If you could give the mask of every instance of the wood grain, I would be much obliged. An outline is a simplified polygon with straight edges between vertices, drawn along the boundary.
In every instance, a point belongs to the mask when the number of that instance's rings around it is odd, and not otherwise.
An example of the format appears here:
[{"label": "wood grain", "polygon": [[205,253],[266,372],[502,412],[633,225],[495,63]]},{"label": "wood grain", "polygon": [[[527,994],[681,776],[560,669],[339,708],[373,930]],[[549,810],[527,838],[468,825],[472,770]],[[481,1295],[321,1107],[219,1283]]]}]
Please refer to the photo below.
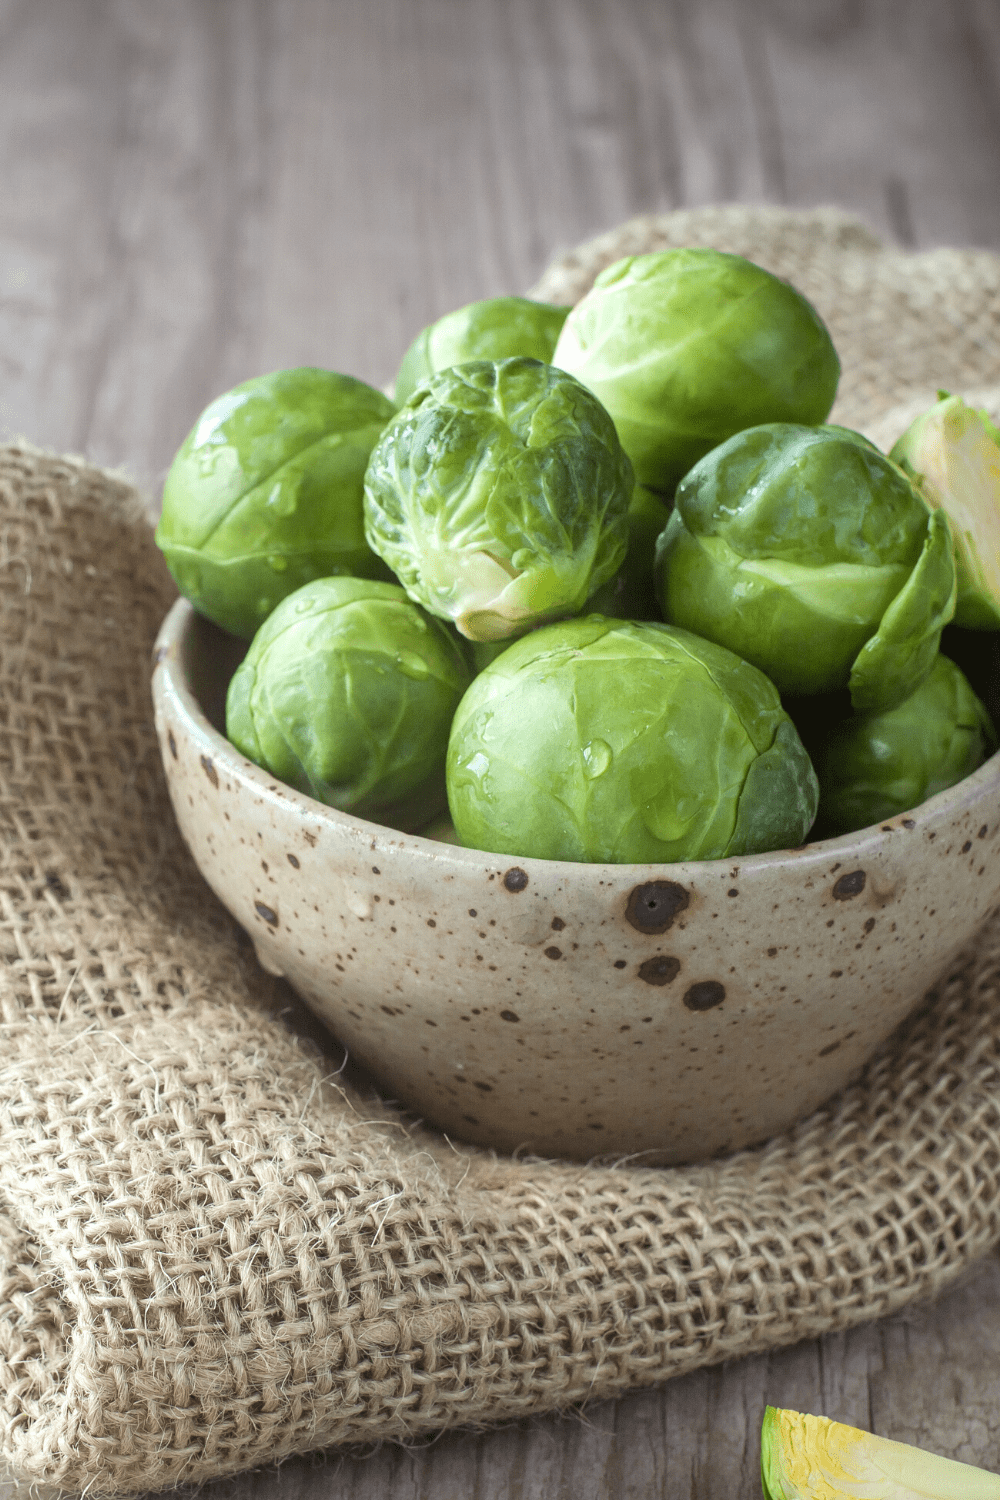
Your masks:
[{"label": "wood grain", "polygon": [[392,375],[405,344],[427,320],[464,301],[527,287],[554,253],[637,212],[717,201],[837,202],[860,213],[880,233],[920,246],[943,242],[1000,246],[1000,13],[992,0],[871,0],[545,0],[101,0],[0,0],[0,135],[6,172],[0,207],[0,435],[20,435],[124,468],[154,493],[179,441],[210,397],[254,372],[301,363],[327,364],[380,384]]},{"label": "wood grain", "polygon": [[[154,497],[172,453],[206,401],[239,380],[267,369],[314,362],[384,383],[415,331],[464,301],[528,287],[555,253],[636,213],[719,201],[839,203],[902,245],[1000,245],[1000,7],[988,0],[577,0],[0,0],[0,436],[18,435],[125,469]],[[483,1434],[453,1434],[425,1448],[309,1458],[201,1490],[207,1500],[601,1500],[755,1498],[759,1423],[764,1401],[822,1412],[1000,1470],[1000,1263],[990,1259],[938,1305],[876,1327],[694,1375],[570,1417],[542,1419]]]}]

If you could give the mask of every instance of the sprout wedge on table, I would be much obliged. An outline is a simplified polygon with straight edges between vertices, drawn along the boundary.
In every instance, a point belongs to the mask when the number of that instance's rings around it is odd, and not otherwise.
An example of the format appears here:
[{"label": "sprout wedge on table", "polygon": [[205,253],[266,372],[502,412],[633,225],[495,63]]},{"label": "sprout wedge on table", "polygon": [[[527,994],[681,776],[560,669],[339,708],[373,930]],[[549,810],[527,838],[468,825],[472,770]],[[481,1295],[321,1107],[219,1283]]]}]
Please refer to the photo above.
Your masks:
[{"label": "sprout wedge on table", "polygon": [[474,680],[456,712],[448,749],[448,799],[455,828],[465,846],[530,857],[615,863],[654,863],[717,858],[802,844],[815,816],[819,791],[812,765],[771,681],[724,648],[662,624],[626,622],[594,615],[549,626],[511,646]]},{"label": "sprout wedge on table", "polygon": [[574,374],[597,395],[612,416],[640,483],[669,497],[679,480],[700,457],[738,431],[768,422],[820,423],[830,414],[841,368],[827,329],[811,304],[788,284],[744,258],[709,249],[684,248],[636,256],[618,262],[600,273],[591,291],[570,312],[556,346],[552,362]]},{"label": "sprout wedge on table", "polygon": [[579,613],[589,596],[618,570],[626,552],[626,513],[633,486],[632,472],[609,416],[592,394],[569,374],[531,358],[467,363],[441,372],[423,383],[386,428],[373,451],[365,479],[365,523],[368,542],[395,573],[411,597],[431,613],[452,621],[463,635],[476,642],[512,638],[553,617]]},{"label": "sprout wedge on table", "polygon": [[301,368],[255,377],[215,400],[206,408],[179,450],[168,473],[156,539],[181,593],[204,615],[236,635],[249,639],[281,599],[312,579],[339,574],[386,579],[392,577],[364,539],[363,479],[371,449],[396,409],[391,401],[362,381],[322,369]]},{"label": "sprout wedge on table", "polygon": [[243,754],[287,784],[328,805],[407,830],[421,828],[445,806],[444,763],[452,716],[470,678],[463,650],[447,628],[414,605],[396,584],[342,577],[316,581],[283,600],[259,630],[229,686],[226,711],[226,735]]},{"label": "sprout wedge on table", "polygon": [[435,373],[455,365],[485,359],[496,361],[518,355],[549,363],[569,309],[518,297],[501,297],[477,301],[448,313],[420,332],[405,354],[396,378],[394,396],[398,404],[405,403],[420,383]]},{"label": "sprout wedge on table", "polygon": [[905,470],[930,506],[942,508],[950,518],[955,543],[958,587],[955,624],[975,629],[1000,630],[1000,434],[986,412],[969,407],[961,398],[943,392],[937,405],[917,419],[894,445],[889,456]]},{"label": "sprout wedge on table", "polygon": [[903,702],[930,673],[944,626],[954,613],[956,590],[954,554],[947,516],[928,507],[903,473],[863,436],[840,427],[769,423],[738,434],[700,460],[677,488],[674,512],[657,545],[657,582],[664,618],[733,650],[768,674],[783,694],[831,693],[849,687],[855,712],[881,712]]},{"label": "sprout wedge on table", "polygon": [[1000,1500],[1000,1477],[987,1471],[818,1416],[767,1407],[761,1432],[761,1478],[765,1500]]}]

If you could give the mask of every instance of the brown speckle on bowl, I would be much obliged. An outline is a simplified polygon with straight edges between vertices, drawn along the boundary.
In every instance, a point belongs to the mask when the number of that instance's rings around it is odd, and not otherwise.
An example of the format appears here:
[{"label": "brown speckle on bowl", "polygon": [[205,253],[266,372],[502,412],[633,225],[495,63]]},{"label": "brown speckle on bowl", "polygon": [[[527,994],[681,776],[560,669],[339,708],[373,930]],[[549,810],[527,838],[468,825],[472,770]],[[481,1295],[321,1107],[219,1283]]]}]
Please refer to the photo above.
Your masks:
[{"label": "brown speckle on bowl", "polygon": [[513,867],[504,874],[503,884],[506,889],[513,893],[519,893],[527,887],[529,880],[525,871],[519,867]]},{"label": "brown speckle on bowl", "polygon": [[683,1004],[689,1010],[699,1012],[713,1008],[724,1001],[726,993],[725,988],[720,982],[713,980],[696,982],[686,992],[683,998]]},{"label": "brown speckle on bowl", "polygon": [[671,927],[676,916],[689,907],[690,895],[687,889],[675,881],[665,880],[655,880],[635,886],[629,894],[625,912],[626,920],[639,932],[660,935]]},{"label": "brown speckle on bowl", "polygon": [[279,924],[279,918],[277,912],[267,905],[259,900],[255,900],[254,904],[257,914],[272,928],[277,928]]},{"label": "brown speckle on bowl", "polygon": [[211,757],[203,754],[200,758],[200,762],[207,777],[214,787],[218,789],[219,781],[218,774],[213,761]]},{"label": "brown speckle on bowl", "polygon": [[557,946],[551,946],[544,949],[545,956],[551,960],[559,960],[562,956],[562,952]]},{"label": "brown speckle on bowl", "polygon": [[680,970],[681,965],[677,958],[669,955],[658,955],[642,962],[638,969],[638,976],[646,983],[657,986],[664,986],[672,982]]},{"label": "brown speckle on bowl", "polygon": [[864,890],[866,883],[866,872],[860,868],[842,876],[834,884],[832,893],[835,900],[844,901],[854,898]]}]

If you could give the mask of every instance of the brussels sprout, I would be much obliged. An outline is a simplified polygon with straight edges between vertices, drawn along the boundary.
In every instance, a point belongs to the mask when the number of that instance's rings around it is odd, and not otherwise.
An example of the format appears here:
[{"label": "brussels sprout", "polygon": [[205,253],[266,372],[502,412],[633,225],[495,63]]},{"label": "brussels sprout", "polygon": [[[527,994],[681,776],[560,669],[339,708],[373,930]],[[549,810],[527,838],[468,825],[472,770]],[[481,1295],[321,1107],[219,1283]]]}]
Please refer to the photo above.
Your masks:
[{"label": "brussels sprout", "polygon": [[366,536],[412,597],[432,613],[452,620],[467,639],[483,641],[511,638],[552,617],[579,612],[589,595],[618,570],[626,549],[626,510],[634,481],[609,417],[592,394],[567,373],[530,358],[470,362],[438,373],[422,384],[386,429],[371,456],[365,480]]},{"label": "brussels sprout", "polygon": [[566,320],[552,362],[573,373],[598,396],[612,416],[640,483],[669,496],[685,472],[710,449],[741,429],[772,422],[820,423],[828,416],[836,391],[841,367],[826,328],[811,304],[788,284],[741,257],[706,249],[678,249],[627,258],[604,270]]},{"label": "brussels sprout", "polygon": [[200,613],[237,635],[250,638],[279,601],[313,578],[339,574],[390,579],[391,575],[366,544],[363,527],[363,476],[371,449],[396,407],[384,396],[359,380],[322,369],[300,368],[252,378],[211,403],[181,446],[167,477],[156,538],[179,589]]},{"label": "brussels sprout", "polygon": [[842,428],[770,424],[739,433],[699,461],[678,487],[673,515],[657,545],[657,584],[664,618],[729,647],[768,674],[784,694],[812,694],[849,688],[856,712],[878,712],[902,702],[930,672],[943,628],[955,609],[955,567],[949,528],[943,511],[931,512],[901,471],[862,436]]},{"label": "brussels sprout", "polygon": [[761,1477],[765,1500],[886,1500],[1000,1500],[1000,1477],[981,1469],[857,1429],[826,1418],[767,1406],[761,1434]]},{"label": "brussels sprout", "polygon": [[669,519],[670,511],[662,498],[640,485],[635,486],[626,516],[628,537],[626,557],[617,574],[600,588],[589,600],[589,610],[616,618],[638,620],[661,620],[654,579],[654,562],[656,542]]},{"label": "brussels sprout", "polygon": [[458,364],[485,359],[496,361],[510,357],[525,356],[549,363],[569,309],[518,297],[502,297],[474,302],[445,315],[419,333],[403,358],[395,384],[395,399],[398,404],[405,402],[422,381],[439,371]]},{"label": "brussels sprout", "polygon": [[988,714],[957,665],[939,654],[928,678],[904,703],[884,713],[839,720],[817,742],[799,726],[812,755],[820,786],[820,806],[817,827],[822,836],[844,833],[879,823],[912,808],[970,775],[996,747],[996,736]]},{"label": "brussels sprout", "polygon": [[621,863],[708,859],[802,844],[816,813],[818,790],[813,768],[773,685],[764,675],[723,648],[662,624],[626,622],[593,616],[551,625],[512,645],[474,680],[456,712],[447,755],[448,798],[454,825],[464,845],[500,853],[565,860]]},{"label": "brussels sprout", "polygon": [[916,420],[893,446],[890,455],[912,479],[927,503],[945,510],[951,520],[959,585],[954,623],[973,629],[1000,630],[1000,435],[985,412],[968,407],[960,398],[943,392],[937,405]]},{"label": "brussels sprout", "polygon": [[282,601],[254,637],[247,656],[232,678],[227,696],[226,727],[230,740],[243,754],[287,784],[333,807],[406,829],[419,828],[444,809],[444,762],[452,714],[470,680],[462,649],[447,627],[425,615],[397,585],[342,576],[317,580]]}]

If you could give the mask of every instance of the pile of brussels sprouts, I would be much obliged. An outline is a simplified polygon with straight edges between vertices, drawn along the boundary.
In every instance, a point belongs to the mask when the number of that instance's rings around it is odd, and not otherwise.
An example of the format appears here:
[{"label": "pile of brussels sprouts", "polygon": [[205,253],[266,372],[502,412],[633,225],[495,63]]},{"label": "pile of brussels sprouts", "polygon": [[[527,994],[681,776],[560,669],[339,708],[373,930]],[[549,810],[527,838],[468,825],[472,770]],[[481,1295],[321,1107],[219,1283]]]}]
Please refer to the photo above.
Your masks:
[{"label": "pile of brussels sprouts", "polygon": [[204,616],[251,643],[227,693],[227,735],[248,759],[325,804],[405,830],[427,829],[448,809],[457,842],[487,851],[574,861],[661,862],[759,853],[883,821],[968,775],[997,745],[991,717],[960,667],[939,649],[946,626],[969,667],[993,661],[984,632],[1000,629],[1000,436],[985,414],[945,396],[885,455],[858,433],[827,423],[841,369],[826,326],[802,294],[745,259],[703,248],[634,256],[607,269],[573,310],[510,297],[470,304],[424,329],[404,357],[391,399],[352,377],[307,367],[252,379],[211,403],[182,446],[168,475],[157,539],[180,590]]}]

